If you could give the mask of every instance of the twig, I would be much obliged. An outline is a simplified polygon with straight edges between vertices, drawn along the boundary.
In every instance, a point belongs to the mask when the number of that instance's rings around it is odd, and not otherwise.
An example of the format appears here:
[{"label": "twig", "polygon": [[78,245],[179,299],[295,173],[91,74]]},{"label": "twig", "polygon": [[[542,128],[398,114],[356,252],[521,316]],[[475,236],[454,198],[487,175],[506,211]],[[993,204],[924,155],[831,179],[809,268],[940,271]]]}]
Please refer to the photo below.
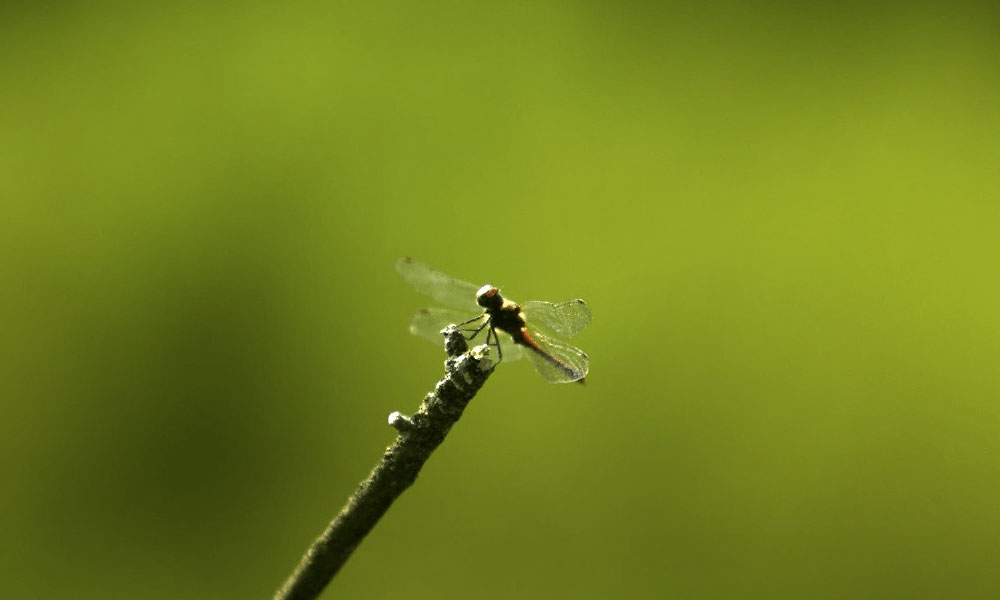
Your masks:
[{"label": "twig", "polygon": [[493,365],[488,356],[488,346],[480,346],[469,350],[465,339],[454,324],[441,331],[445,338],[445,349],[450,357],[445,361],[446,375],[437,384],[434,391],[426,396],[416,414],[411,419],[395,411],[389,415],[389,424],[397,430],[398,436],[366,480],[362,482],[341,511],[305,554],[294,572],[274,596],[275,600],[313,600],[318,596],[398,496],[413,483],[423,465],[461,415],[464,409],[492,372]]}]

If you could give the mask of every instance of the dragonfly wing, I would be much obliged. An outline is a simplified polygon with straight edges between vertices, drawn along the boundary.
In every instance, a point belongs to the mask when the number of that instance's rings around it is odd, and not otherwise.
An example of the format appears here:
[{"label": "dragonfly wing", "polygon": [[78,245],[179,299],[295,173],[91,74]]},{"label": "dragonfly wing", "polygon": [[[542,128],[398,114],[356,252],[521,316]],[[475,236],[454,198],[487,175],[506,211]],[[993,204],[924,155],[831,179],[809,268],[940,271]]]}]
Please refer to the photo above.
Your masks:
[{"label": "dragonfly wing", "polygon": [[[418,311],[413,317],[410,324],[410,330],[411,334],[419,336],[438,344],[442,342],[443,338],[441,332],[447,325],[461,323],[468,320],[470,314],[455,310],[433,307],[435,308],[424,308]],[[468,324],[478,326],[479,321]]]},{"label": "dragonfly wing", "polygon": [[404,257],[396,261],[396,270],[415,290],[430,297],[447,306],[472,312],[483,310],[476,302],[476,293],[480,288],[470,283],[457,279],[421,262],[408,257]]},{"label": "dragonfly wing", "polygon": [[589,371],[589,357],[585,352],[569,344],[547,336],[537,331],[532,331],[531,335],[545,353],[541,353],[530,349],[525,349],[536,370],[541,377],[551,383],[565,383],[577,381],[585,378]]},{"label": "dragonfly wing", "polygon": [[[449,309],[433,307],[421,309],[413,317],[410,324],[410,332],[440,345],[443,340],[441,330],[451,324],[462,323],[468,319],[468,313]],[[510,336],[500,333],[499,338],[503,360],[518,360],[523,357],[523,351],[521,347],[514,344]],[[463,327],[463,329],[469,327],[473,330],[482,324],[481,318]],[[477,335],[478,343],[485,343],[485,330]],[[473,341],[470,345],[477,343]]]},{"label": "dragonfly wing", "polygon": [[516,361],[521,359],[527,351],[521,346],[514,343],[512,338],[508,335],[498,331],[499,343],[503,361]]},{"label": "dragonfly wing", "polygon": [[425,264],[408,257],[398,259],[395,268],[405,281],[418,291],[451,308],[466,310],[470,312],[482,310],[476,302],[476,293],[479,287],[467,282],[456,279]]},{"label": "dragonfly wing", "polygon": [[538,324],[565,338],[572,338],[579,334],[587,327],[591,320],[592,314],[587,303],[581,299],[576,299],[557,303],[538,301],[525,302],[522,306],[525,317],[529,325]]}]

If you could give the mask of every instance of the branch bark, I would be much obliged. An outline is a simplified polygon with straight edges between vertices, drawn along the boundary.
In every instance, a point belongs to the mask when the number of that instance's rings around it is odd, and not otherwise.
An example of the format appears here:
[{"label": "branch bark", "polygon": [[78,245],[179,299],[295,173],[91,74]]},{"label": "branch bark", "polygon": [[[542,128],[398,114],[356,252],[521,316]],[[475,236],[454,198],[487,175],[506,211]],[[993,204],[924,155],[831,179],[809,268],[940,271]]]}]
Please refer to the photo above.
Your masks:
[{"label": "branch bark", "polygon": [[444,328],[445,349],[449,357],[445,362],[445,376],[424,399],[418,411],[410,419],[397,411],[389,415],[389,423],[399,434],[366,480],[362,482],[334,520],[308,550],[293,573],[275,595],[273,600],[312,600],[317,598],[355,549],[397,498],[414,482],[422,466],[444,439],[467,405],[492,373],[493,364],[488,356],[489,348],[481,345],[469,351],[465,338],[455,325]]}]

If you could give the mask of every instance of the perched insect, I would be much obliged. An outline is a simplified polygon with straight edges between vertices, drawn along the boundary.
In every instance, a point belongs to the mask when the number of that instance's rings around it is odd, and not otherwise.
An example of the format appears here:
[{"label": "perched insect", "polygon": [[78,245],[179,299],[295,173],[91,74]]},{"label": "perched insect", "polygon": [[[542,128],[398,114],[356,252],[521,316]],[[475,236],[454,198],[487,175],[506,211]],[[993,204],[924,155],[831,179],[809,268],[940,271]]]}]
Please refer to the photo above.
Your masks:
[{"label": "perched insect", "polygon": [[[411,321],[410,332],[436,342],[441,342],[440,330],[451,323],[467,327],[470,340],[486,329],[486,344],[495,347],[499,360],[518,360],[526,354],[541,377],[552,383],[584,382],[589,370],[589,358],[585,352],[559,339],[573,337],[583,331],[591,321],[591,312],[586,302],[578,299],[557,303],[534,301],[519,304],[503,297],[498,288],[489,284],[478,286],[451,277],[409,257],[397,260],[396,270],[413,288],[450,308],[426,308],[419,311]],[[480,313],[469,319],[474,311]],[[507,334],[501,337],[497,331]]]}]

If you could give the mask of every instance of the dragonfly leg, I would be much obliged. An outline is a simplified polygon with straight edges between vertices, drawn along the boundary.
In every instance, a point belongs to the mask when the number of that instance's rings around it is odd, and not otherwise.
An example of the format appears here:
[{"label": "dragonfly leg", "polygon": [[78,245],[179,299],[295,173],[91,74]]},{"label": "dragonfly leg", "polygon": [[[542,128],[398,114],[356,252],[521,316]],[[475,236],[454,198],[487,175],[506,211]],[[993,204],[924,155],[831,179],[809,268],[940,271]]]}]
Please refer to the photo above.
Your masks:
[{"label": "dragonfly leg", "polygon": [[[486,341],[487,346],[492,346],[496,349],[498,356],[497,365],[502,359],[502,351],[501,351],[498,333],[497,333],[495,328],[491,326],[488,330],[487,334]],[[491,343],[491,337],[493,341]]]},{"label": "dragonfly leg", "polygon": [[[471,340],[475,338],[479,333],[481,331],[485,328],[490,324],[490,320],[488,319],[470,334],[466,336],[466,339]],[[487,344],[489,337],[489,332],[487,335]],[[481,318],[481,317],[476,317],[476,319]],[[471,322],[470,320],[465,323]],[[492,330],[492,327],[489,329]],[[471,320],[474,321],[475,319]]]},{"label": "dragonfly leg", "polygon": [[495,328],[491,327],[490,329],[493,335],[493,337],[498,356],[498,363],[503,360],[502,353],[498,335]]},{"label": "dragonfly leg", "polygon": [[482,318],[483,318],[483,314],[481,314],[467,320],[457,324],[459,326],[465,325],[476,321]]}]

